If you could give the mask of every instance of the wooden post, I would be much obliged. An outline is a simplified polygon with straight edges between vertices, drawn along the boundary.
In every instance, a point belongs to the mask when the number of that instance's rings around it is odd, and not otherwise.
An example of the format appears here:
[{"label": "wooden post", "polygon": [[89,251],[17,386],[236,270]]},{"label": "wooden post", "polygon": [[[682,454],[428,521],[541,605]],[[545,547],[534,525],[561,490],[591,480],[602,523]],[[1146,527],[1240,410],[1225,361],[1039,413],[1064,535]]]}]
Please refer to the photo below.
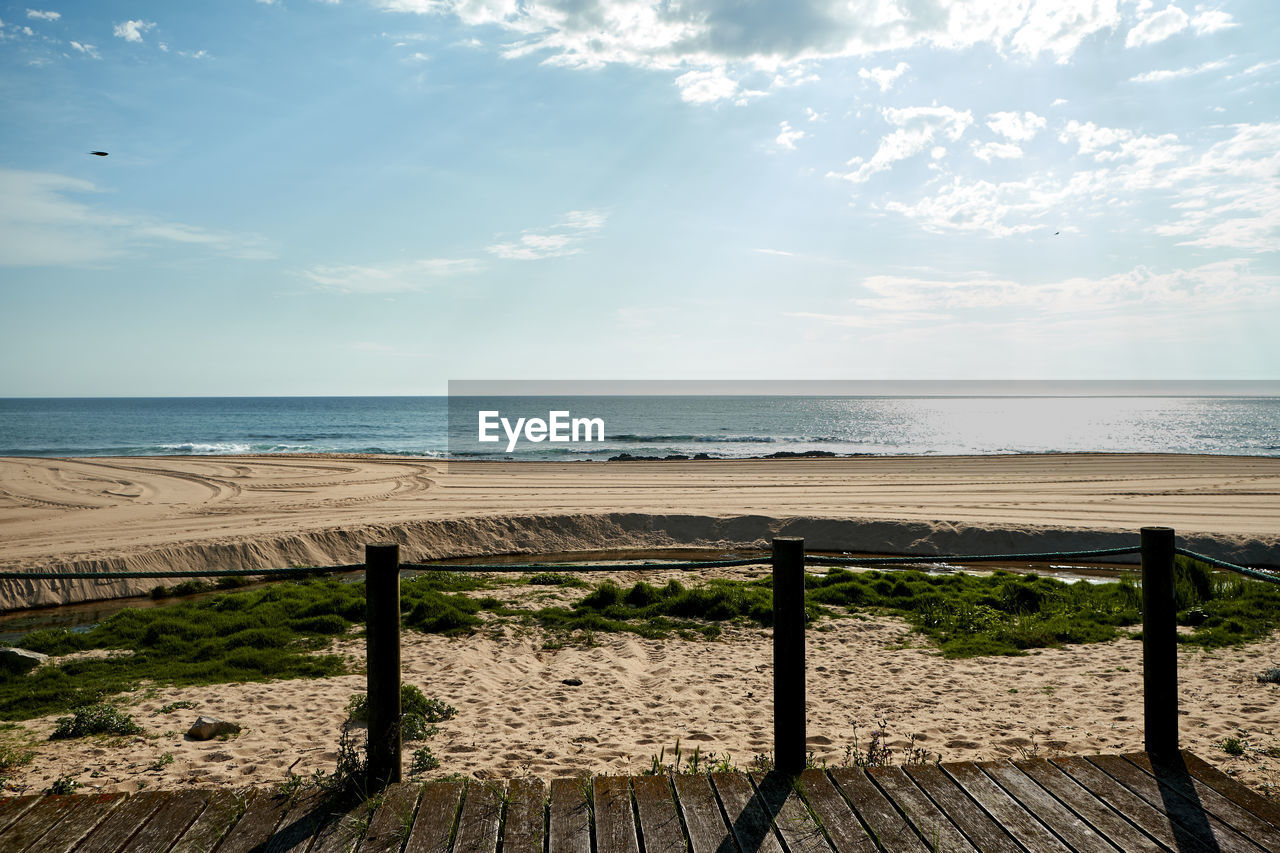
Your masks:
[{"label": "wooden post", "polygon": [[401,732],[399,547],[397,543],[382,542],[366,545],[368,752],[367,794],[373,794],[401,781]]},{"label": "wooden post", "polygon": [[806,766],[805,633],[804,578],[804,540],[800,538],[775,538],[772,543],[773,599],[774,734],[775,768],[782,773],[799,774]]},{"label": "wooden post", "polygon": [[1175,755],[1178,749],[1177,640],[1174,596],[1174,561],[1175,533],[1173,529],[1162,527],[1141,528],[1141,548],[1143,631],[1144,726],[1145,748],[1149,753],[1160,755]]}]

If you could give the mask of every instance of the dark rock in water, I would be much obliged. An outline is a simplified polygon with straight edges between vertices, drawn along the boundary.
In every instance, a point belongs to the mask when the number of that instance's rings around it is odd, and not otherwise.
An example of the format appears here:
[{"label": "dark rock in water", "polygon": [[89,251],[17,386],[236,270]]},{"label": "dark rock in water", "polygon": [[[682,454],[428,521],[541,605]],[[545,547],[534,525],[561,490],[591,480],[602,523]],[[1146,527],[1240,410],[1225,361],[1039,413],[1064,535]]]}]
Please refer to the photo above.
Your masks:
[{"label": "dark rock in water", "polygon": [[609,458],[607,461],[662,461],[662,457],[654,456],[639,456],[624,452]]},{"label": "dark rock in water", "polygon": [[709,454],[704,452],[696,453],[692,458],[694,460],[709,460],[712,458]]},{"label": "dark rock in water", "polygon": [[238,734],[242,728],[237,724],[211,717],[201,715],[195,722],[188,731],[186,736],[191,739],[202,741],[211,739],[224,734]]},{"label": "dark rock in water", "polygon": [[797,458],[816,458],[835,457],[837,454],[831,451],[819,450],[808,450],[803,452],[785,451],[780,451],[761,457],[768,459]]},{"label": "dark rock in water", "polygon": [[670,454],[663,458],[666,460],[688,460],[690,457],[686,455],[682,454]]},{"label": "dark rock in water", "polygon": [[20,648],[10,647],[0,648],[0,670],[5,670],[12,673],[25,673],[35,668],[48,659],[48,655]]},{"label": "dark rock in water", "polygon": [[583,683],[581,679],[574,677],[562,679],[562,683],[569,686],[581,686]]},{"label": "dark rock in water", "polygon": [[1280,684],[1280,668],[1271,668],[1257,675],[1258,682]]}]

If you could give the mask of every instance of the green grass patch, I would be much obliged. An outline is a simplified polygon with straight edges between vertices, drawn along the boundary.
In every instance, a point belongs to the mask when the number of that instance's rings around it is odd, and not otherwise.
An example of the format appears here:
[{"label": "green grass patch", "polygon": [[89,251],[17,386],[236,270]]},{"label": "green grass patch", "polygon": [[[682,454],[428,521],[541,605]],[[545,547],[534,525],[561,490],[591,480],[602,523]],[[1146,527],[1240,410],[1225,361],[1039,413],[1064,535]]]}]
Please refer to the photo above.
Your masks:
[{"label": "green grass patch", "polygon": [[[62,629],[33,631],[15,645],[57,656],[96,648],[128,650],[130,655],[80,659],[44,666],[29,674],[0,674],[0,719],[19,720],[68,710],[134,689],[142,682],[178,686],[331,676],[348,671],[342,656],[322,653],[334,636],[343,636],[365,620],[364,583],[344,583],[332,578],[311,578],[204,597],[157,608],[121,610],[83,634]],[[486,588],[487,579],[456,573],[430,573],[402,582],[401,600],[404,625],[425,632],[466,633],[478,625],[479,604],[459,591]]]},{"label": "green grass patch", "polygon": [[69,739],[103,734],[110,735],[125,735],[140,734],[143,730],[134,720],[132,716],[109,704],[96,704],[75,709],[72,716],[59,718],[49,740]]},{"label": "green grass patch", "polygon": [[[719,637],[722,623],[745,623],[765,627],[772,626],[772,595],[769,580],[743,581],[713,579],[702,585],[690,588],[673,579],[660,587],[643,582],[624,588],[607,579],[571,607],[549,607],[527,612],[527,616],[545,628],[562,632],[629,632],[652,638],[663,638],[674,633],[681,636],[698,635],[707,638]],[[809,605],[809,619],[817,618],[823,610],[815,605]]]}]

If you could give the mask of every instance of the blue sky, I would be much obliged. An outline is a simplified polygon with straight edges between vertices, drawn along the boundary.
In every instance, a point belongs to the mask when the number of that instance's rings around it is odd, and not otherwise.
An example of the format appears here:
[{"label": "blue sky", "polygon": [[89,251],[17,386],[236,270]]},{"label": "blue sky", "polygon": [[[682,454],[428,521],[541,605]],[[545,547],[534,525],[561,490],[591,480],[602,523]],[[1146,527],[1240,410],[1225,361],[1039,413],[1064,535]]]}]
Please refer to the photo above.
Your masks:
[{"label": "blue sky", "polygon": [[433,394],[454,378],[889,379],[1280,379],[1280,5],[1270,0],[981,0],[760,0],[528,0],[221,0],[207,4],[102,0],[0,8],[0,395]]}]

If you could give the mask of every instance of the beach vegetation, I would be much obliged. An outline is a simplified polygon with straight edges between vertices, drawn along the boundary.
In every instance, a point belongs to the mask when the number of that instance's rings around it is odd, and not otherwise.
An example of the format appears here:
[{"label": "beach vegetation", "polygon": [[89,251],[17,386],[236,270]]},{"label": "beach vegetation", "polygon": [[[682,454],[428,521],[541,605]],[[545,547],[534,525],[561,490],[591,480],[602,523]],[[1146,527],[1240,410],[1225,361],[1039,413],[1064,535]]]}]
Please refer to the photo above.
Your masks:
[{"label": "beach vegetation", "polygon": [[1239,757],[1244,755],[1247,749],[1247,741],[1240,737],[1230,736],[1221,741],[1219,745],[1228,755],[1235,757]]},{"label": "beach vegetation", "polygon": [[[418,741],[427,739],[440,731],[434,724],[450,719],[456,715],[457,709],[434,697],[428,697],[415,685],[401,684],[401,736],[403,741]],[[364,725],[368,724],[368,694],[354,694],[348,702],[348,723]]]},{"label": "beach vegetation", "polygon": [[49,787],[44,790],[44,794],[55,795],[68,795],[73,794],[82,784],[70,776],[64,776],[56,779]]},{"label": "beach vegetation", "polygon": [[110,704],[101,703],[76,708],[71,716],[57,719],[49,740],[69,739],[96,735],[129,735],[140,734],[144,731],[134,720],[131,715]]},{"label": "beach vegetation", "polygon": [[424,746],[414,750],[408,771],[410,775],[419,775],[439,768],[440,763],[437,757],[433,755],[429,747]]}]

